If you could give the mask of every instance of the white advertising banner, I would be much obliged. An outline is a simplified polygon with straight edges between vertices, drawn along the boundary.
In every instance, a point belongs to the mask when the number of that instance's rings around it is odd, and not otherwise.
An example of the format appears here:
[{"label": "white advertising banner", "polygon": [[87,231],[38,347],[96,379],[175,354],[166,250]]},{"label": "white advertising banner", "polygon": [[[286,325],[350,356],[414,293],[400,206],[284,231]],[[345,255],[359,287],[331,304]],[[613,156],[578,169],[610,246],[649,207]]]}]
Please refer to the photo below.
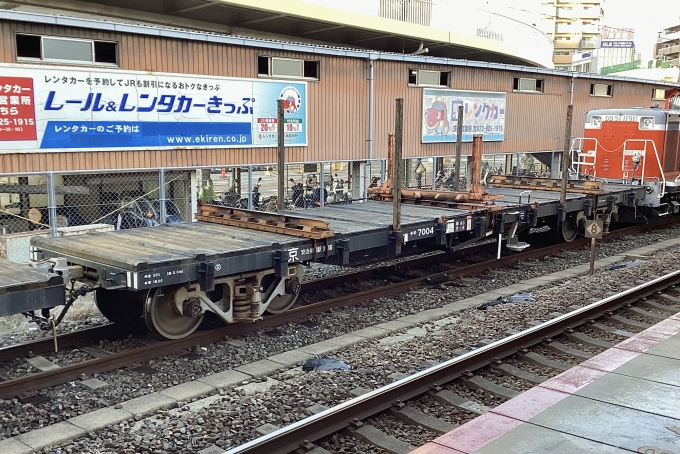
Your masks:
[{"label": "white advertising banner", "polygon": [[457,90],[437,89],[423,89],[422,122],[422,143],[451,142],[456,142],[458,118],[457,119],[458,106],[463,106],[463,133],[462,141],[471,142],[474,134],[483,134],[483,141],[504,141],[506,106],[506,94],[501,92],[464,91]]},{"label": "white advertising banner", "polygon": [[286,145],[307,146],[307,108],[306,83],[128,71],[22,65],[0,65],[0,153],[50,151],[86,151],[132,149],[213,148],[273,147],[277,142],[277,99],[284,99],[285,113],[284,125]]}]

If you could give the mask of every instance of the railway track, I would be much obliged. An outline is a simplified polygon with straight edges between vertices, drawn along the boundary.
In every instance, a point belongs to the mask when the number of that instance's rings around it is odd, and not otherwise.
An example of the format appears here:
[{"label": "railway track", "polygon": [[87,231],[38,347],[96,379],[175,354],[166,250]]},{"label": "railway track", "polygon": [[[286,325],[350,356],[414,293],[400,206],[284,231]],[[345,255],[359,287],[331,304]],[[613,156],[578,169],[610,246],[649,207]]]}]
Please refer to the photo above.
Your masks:
[{"label": "railway track", "polygon": [[[598,352],[611,347],[615,343],[602,339],[615,337],[621,340],[634,335],[633,331],[640,331],[680,311],[680,295],[675,286],[680,284],[680,271],[673,271],[663,276],[558,316],[553,319],[509,336],[336,406],[228,451],[227,454],[271,453],[278,454],[309,452],[316,446],[310,442],[325,439],[330,446],[342,431],[349,430],[347,436],[392,452],[408,452],[413,446],[378,429],[370,422],[382,422],[383,427],[389,426],[384,419],[411,426],[435,436],[453,429],[455,425],[419,410],[417,405],[423,398],[447,405],[453,414],[458,411],[469,412],[472,418],[487,411],[489,406],[456,393],[461,386],[474,390],[478,395],[488,394],[491,401],[502,401],[514,397],[518,391],[496,384],[484,377],[488,370],[536,385],[593,356]],[[529,363],[553,371],[543,376],[523,370],[521,365]],[[561,336],[584,346],[584,350],[573,348],[560,341]],[[568,360],[561,361],[549,358],[541,352],[551,351]],[[578,331],[602,332],[602,338]]]},{"label": "railway track", "polygon": [[[186,351],[198,345],[205,345],[252,333],[259,330],[273,328],[310,315],[319,314],[339,307],[355,305],[374,299],[400,293],[411,289],[444,283],[452,279],[473,275],[492,269],[511,265],[526,260],[553,255],[568,250],[587,246],[588,240],[580,239],[575,241],[504,256],[500,259],[464,266],[449,265],[449,270],[407,279],[385,286],[379,286],[367,290],[352,292],[319,302],[298,306],[282,314],[269,316],[254,325],[237,324],[206,331],[199,331],[184,339],[160,342],[142,340],[143,346],[112,353],[100,348],[83,348],[95,358],[73,364],[0,382],[0,398],[9,398],[33,391],[61,384],[73,380],[147,361],[161,357]],[[88,345],[98,344],[100,340],[124,339],[129,335],[144,332],[141,328],[132,331],[130,327],[108,324],[61,335],[57,340],[60,348],[81,348]],[[385,271],[378,268],[359,271],[303,283],[303,293],[312,295],[321,289],[343,285],[349,282],[367,281]],[[54,339],[48,338],[0,348],[0,362],[49,352],[54,349]],[[431,266],[433,259],[431,255],[387,266],[391,271],[398,270],[406,273],[419,266]],[[608,237],[609,241],[619,237],[647,230],[649,226],[634,226],[612,232]],[[483,247],[469,249],[468,254],[483,252]],[[661,222],[653,226],[660,228],[672,222]]]}]

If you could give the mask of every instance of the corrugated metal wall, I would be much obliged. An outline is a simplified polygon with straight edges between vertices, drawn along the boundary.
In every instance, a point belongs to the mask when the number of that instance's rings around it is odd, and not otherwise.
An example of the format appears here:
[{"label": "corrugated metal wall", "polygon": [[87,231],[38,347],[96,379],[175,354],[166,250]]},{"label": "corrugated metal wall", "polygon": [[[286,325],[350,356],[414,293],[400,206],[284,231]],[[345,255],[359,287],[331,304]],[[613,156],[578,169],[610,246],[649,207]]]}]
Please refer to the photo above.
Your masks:
[{"label": "corrugated metal wall", "polygon": [[[569,78],[545,75],[545,94],[521,93],[512,93],[513,79],[517,77],[536,77],[536,74],[494,70],[426,65],[411,67],[399,62],[377,61],[376,66],[376,119],[375,138],[376,156],[385,157],[387,148],[387,133],[394,131],[394,98],[404,97],[404,156],[441,156],[454,154],[455,143],[421,144],[421,128],[423,88],[408,86],[408,69],[418,69],[442,71],[451,71],[451,88],[461,90],[507,92],[505,141],[483,143],[484,153],[501,153],[552,150],[561,146],[568,101]],[[463,143],[463,154],[471,153],[471,143]]]},{"label": "corrugated metal wall", "polygon": [[[212,43],[26,23],[2,21],[0,25],[0,62],[16,63],[14,34],[18,32],[110,40],[119,42],[120,69],[253,78],[257,77],[257,55],[320,59],[320,81],[308,82],[308,147],[287,148],[287,162],[304,162],[366,159],[368,155],[369,66],[368,60],[281,52]],[[566,107],[569,101],[570,78],[555,76],[537,76],[545,80],[545,94],[512,93],[513,77],[536,77],[535,73],[474,68],[418,65],[379,60],[375,64],[375,103],[374,158],[387,157],[387,134],[394,130],[394,98],[405,98],[404,155],[408,157],[454,155],[455,144],[421,144],[422,88],[408,86],[408,69],[425,69],[451,71],[451,89],[507,92],[506,136],[503,142],[484,142],[484,153],[505,153],[562,149]],[[271,163],[276,161],[276,148],[253,148],[249,149],[192,149],[137,151],[61,152],[0,154],[0,172],[12,172],[206,166]],[[575,84],[573,137],[582,135],[585,111],[596,108],[641,106],[650,105],[653,85],[622,82],[602,82],[615,84],[613,98],[590,97],[591,80],[577,79]],[[464,154],[472,151],[469,143],[464,145]]]}]

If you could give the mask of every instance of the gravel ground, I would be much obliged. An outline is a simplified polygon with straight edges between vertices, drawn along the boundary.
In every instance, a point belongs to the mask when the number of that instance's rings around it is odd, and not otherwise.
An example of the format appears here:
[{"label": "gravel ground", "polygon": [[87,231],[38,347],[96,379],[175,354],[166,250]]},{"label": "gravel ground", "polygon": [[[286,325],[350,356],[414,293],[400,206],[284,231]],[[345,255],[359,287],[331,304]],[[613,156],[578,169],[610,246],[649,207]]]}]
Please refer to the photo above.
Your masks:
[{"label": "gravel ground", "polygon": [[[474,309],[462,311],[457,321],[448,325],[432,323],[409,331],[401,342],[390,338],[372,341],[340,351],[335,356],[351,365],[351,372],[299,374],[285,371],[272,377],[280,382],[270,392],[257,397],[273,416],[250,418],[257,410],[239,404],[228,412],[237,412],[241,427],[231,430],[228,437],[219,438],[224,446],[233,446],[254,437],[254,430],[263,419],[279,426],[304,417],[305,400],[331,405],[346,400],[352,387],[375,388],[394,381],[393,373],[407,374],[454,356],[451,352],[458,348],[472,349],[482,338],[496,339],[504,336],[507,329],[522,330],[530,320],[548,320],[551,311],[567,312],[566,307],[619,289],[621,285],[661,273],[675,263],[678,250],[657,253],[645,266],[629,267],[614,271],[600,270],[592,277],[584,277],[534,291],[538,302],[499,305],[482,312]],[[579,255],[572,253],[521,264],[505,272],[487,273],[475,279],[466,279],[452,285],[417,291],[317,316],[270,331],[256,333],[240,339],[233,346],[225,342],[197,349],[189,355],[177,355],[148,363],[159,372],[151,375],[122,370],[96,376],[111,385],[91,392],[75,382],[43,391],[49,400],[41,404],[23,405],[15,400],[0,401],[3,425],[1,436],[6,437],[145,394],[216,371],[227,369],[280,352],[430,308],[529,278],[583,263],[588,251],[582,250]],[[66,446],[64,452],[92,452],[96,449],[106,452],[105,445],[123,446],[119,452],[138,452],[134,443],[139,435],[122,426],[106,430]],[[201,433],[199,419],[217,421],[219,417],[200,411],[186,419],[193,429],[176,437],[182,444],[172,444],[173,452],[193,452],[194,447],[210,445],[213,437]],[[669,229],[663,234],[656,232],[631,238],[627,243],[602,244],[599,252],[601,256],[619,253],[675,235],[680,229]],[[225,403],[211,409],[232,424],[236,415],[224,414]],[[294,410],[280,415],[282,401]],[[293,400],[285,400],[294,388],[300,397]],[[323,391],[332,385],[336,390],[329,394]],[[158,419],[146,418],[150,421],[157,425]],[[168,426],[161,423],[160,433]],[[270,399],[276,393],[278,401]],[[162,445],[155,450],[167,450]],[[222,398],[235,399],[228,394]],[[284,388],[277,394],[278,387]]]}]

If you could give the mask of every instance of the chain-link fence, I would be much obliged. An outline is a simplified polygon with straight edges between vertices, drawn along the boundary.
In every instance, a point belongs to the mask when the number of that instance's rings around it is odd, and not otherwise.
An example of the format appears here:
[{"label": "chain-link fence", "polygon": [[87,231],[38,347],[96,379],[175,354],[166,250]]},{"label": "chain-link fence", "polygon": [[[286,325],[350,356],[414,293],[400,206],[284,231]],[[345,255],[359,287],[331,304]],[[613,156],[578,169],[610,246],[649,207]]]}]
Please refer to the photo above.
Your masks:
[{"label": "chain-link fence", "polygon": [[29,175],[10,175],[0,176],[0,257],[19,262],[28,262],[30,239],[35,236],[65,236],[83,233],[147,227],[167,223],[191,221],[194,210],[192,203],[192,172],[187,170],[177,171],[151,170],[143,172],[53,173]]}]

